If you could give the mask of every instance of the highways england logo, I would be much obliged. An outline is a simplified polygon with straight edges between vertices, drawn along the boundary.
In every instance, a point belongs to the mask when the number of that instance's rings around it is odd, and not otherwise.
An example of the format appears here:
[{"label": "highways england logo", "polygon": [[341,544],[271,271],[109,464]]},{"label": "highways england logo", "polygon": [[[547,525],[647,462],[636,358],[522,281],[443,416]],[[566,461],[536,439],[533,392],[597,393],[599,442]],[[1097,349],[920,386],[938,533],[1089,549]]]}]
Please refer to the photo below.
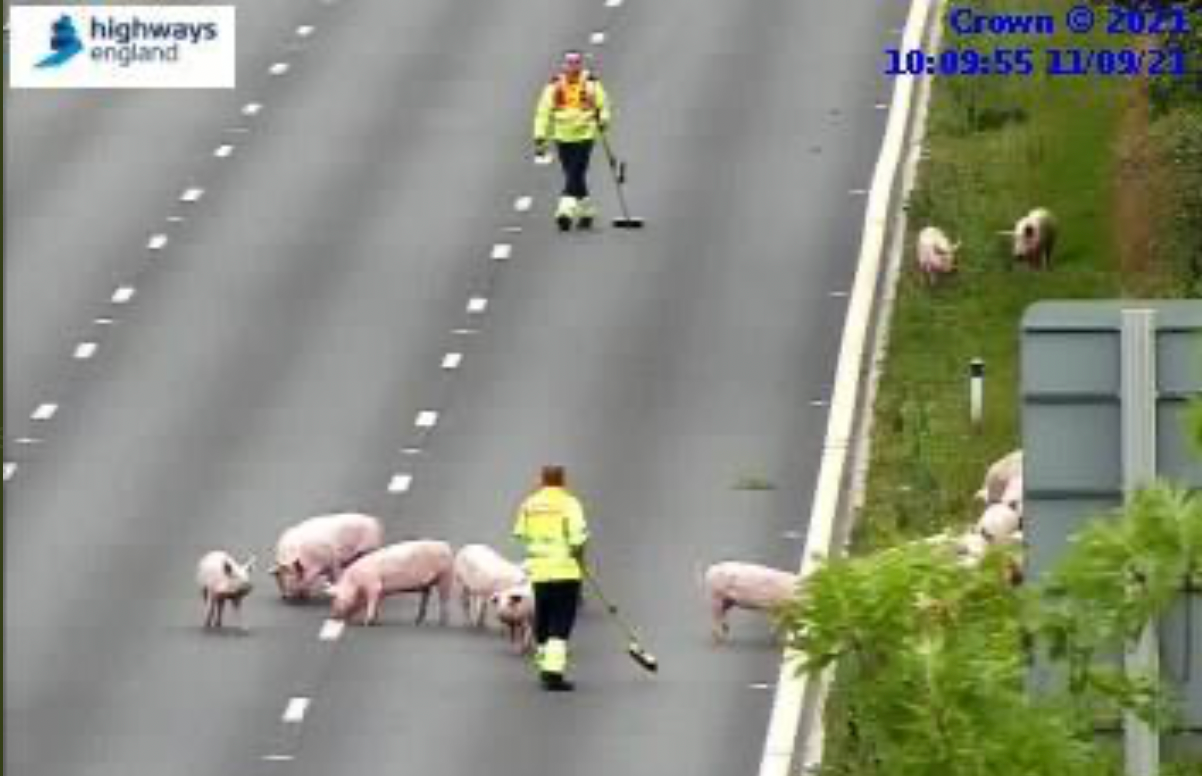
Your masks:
[{"label": "highways england logo", "polygon": [[51,28],[50,47],[51,53],[43,58],[36,64],[36,68],[55,68],[61,66],[73,58],[84,49],[76,31],[73,20],[67,15],[63,15],[53,23]]},{"label": "highways england logo", "polygon": [[235,8],[225,6],[13,6],[10,15],[10,81],[13,88],[233,88],[235,84]]}]

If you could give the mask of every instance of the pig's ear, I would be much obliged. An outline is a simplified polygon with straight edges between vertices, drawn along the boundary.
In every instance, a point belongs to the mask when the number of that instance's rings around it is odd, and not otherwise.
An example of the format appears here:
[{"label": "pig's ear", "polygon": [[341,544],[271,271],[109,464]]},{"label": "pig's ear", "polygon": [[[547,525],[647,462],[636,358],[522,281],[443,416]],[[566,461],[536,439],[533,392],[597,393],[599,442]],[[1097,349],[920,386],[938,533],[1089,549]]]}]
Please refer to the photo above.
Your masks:
[{"label": "pig's ear", "polygon": [[234,576],[235,572],[234,565],[230,559],[226,559],[223,563],[224,572],[228,576]]}]

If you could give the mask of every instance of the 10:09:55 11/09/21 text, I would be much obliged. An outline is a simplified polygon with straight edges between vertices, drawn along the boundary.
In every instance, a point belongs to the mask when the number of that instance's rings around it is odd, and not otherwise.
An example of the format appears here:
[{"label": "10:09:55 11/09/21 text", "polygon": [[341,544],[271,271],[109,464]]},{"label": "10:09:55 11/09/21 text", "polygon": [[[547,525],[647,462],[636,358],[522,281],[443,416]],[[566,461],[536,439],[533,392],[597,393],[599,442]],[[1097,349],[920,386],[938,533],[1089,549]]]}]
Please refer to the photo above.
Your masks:
[{"label": "10:09:55 11/09/21 text", "polygon": [[1058,76],[1162,76],[1183,77],[1190,72],[1185,50],[1170,47],[1145,50],[1129,49],[1053,48],[1037,51],[1031,48],[999,48],[988,50],[965,48],[949,48],[936,55],[919,50],[886,49],[885,74],[891,76],[924,76],[972,77],[995,76],[1009,77]]}]

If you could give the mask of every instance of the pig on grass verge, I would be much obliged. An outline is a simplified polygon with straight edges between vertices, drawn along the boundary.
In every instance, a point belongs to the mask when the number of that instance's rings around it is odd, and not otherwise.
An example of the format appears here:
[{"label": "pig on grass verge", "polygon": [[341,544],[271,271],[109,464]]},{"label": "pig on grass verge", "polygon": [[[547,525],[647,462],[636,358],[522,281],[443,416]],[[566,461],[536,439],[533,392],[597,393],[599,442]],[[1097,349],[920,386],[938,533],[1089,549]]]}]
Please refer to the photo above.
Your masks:
[{"label": "pig on grass verge", "polygon": [[795,595],[798,589],[799,575],[755,564],[729,561],[713,564],[705,571],[703,582],[711,613],[711,628],[715,642],[722,642],[729,634],[729,626],[726,617],[730,609],[735,608],[759,611],[767,611],[784,604]]},{"label": "pig on grass verge", "polygon": [[282,597],[286,600],[303,600],[320,591],[323,578],[329,582],[337,582],[344,568],[363,555],[383,545],[383,527],[379,520],[371,516],[352,513],[340,513],[309,518],[287,529],[281,534],[276,547],[276,564],[269,571],[275,578]]},{"label": "pig on grass verge", "polygon": [[425,619],[431,591],[437,589],[439,597],[440,624],[446,625],[448,618],[448,606],[453,584],[453,555],[450,545],[442,541],[416,540],[386,546],[363,556],[349,566],[334,585],[328,589],[332,599],[331,612],[334,619],[349,621],[357,611],[363,611],[362,624],[371,626],[379,621],[383,599],[387,596],[404,593],[420,593],[421,597],[415,624],[421,624]]},{"label": "pig on grass verge", "polygon": [[529,582],[525,582],[495,593],[490,597],[489,602],[498,620],[506,630],[509,642],[518,655],[530,655],[534,649],[534,603],[533,588]]},{"label": "pig on grass verge", "polygon": [[520,566],[506,559],[492,548],[482,544],[470,544],[461,548],[455,556],[454,565],[454,577],[463,609],[465,621],[478,627],[484,627],[490,597],[504,590],[520,585],[526,578]]},{"label": "pig on grass verge", "polygon": [[1012,253],[1015,261],[1025,261],[1030,267],[1040,269],[1050,269],[1053,253],[1057,238],[1057,223],[1051,212],[1044,208],[1035,208],[1017,222],[1012,233],[1013,240]]},{"label": "pig on grass verge", "polygon": [[[1023,467],[1023,451],[1019,449],[1011,452],[991,464],[986,473],[981,489],[977,492],[976,497],[988,504],[1001,503],[1010,488],[1010,498],[1014,500],[1015,492],[1011,485],[1012,480],[1022,477]],[[1017,494],[1021,501],[1021,483]]]},{"label": "pig on grass verge", "polygon": [[221,628],[223,612],[226,603],[230,603],[241,620],[240,608],[241,602],[254,589],[249,577],[257,559],[252,554],[245,563],[239,564],[227,551],[215,550],[203,555],[198,564],[197,577],[205,607],[204,629]]},{"label": "pig on grass verge", "polygon": [[938,276],[952,274],[956,269],[956,252],[960,246],[959,242],[951,243],[946,234],[937,227],[929,226],[920,231],[917,239],[916,254],[918,267],[927,285],[933,285],[937,282]]}]

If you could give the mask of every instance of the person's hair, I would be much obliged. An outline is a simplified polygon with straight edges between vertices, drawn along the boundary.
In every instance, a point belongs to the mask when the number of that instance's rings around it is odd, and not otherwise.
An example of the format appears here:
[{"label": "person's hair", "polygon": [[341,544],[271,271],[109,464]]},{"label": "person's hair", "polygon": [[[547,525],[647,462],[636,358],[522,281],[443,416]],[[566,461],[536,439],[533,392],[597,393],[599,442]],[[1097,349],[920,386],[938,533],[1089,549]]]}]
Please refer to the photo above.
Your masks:
[{"label": "person's hair", "polygon": [[563,487],[566,479],[564,466],[559,465],[544,465],[541,474],[542,484],[546,487]]}]

